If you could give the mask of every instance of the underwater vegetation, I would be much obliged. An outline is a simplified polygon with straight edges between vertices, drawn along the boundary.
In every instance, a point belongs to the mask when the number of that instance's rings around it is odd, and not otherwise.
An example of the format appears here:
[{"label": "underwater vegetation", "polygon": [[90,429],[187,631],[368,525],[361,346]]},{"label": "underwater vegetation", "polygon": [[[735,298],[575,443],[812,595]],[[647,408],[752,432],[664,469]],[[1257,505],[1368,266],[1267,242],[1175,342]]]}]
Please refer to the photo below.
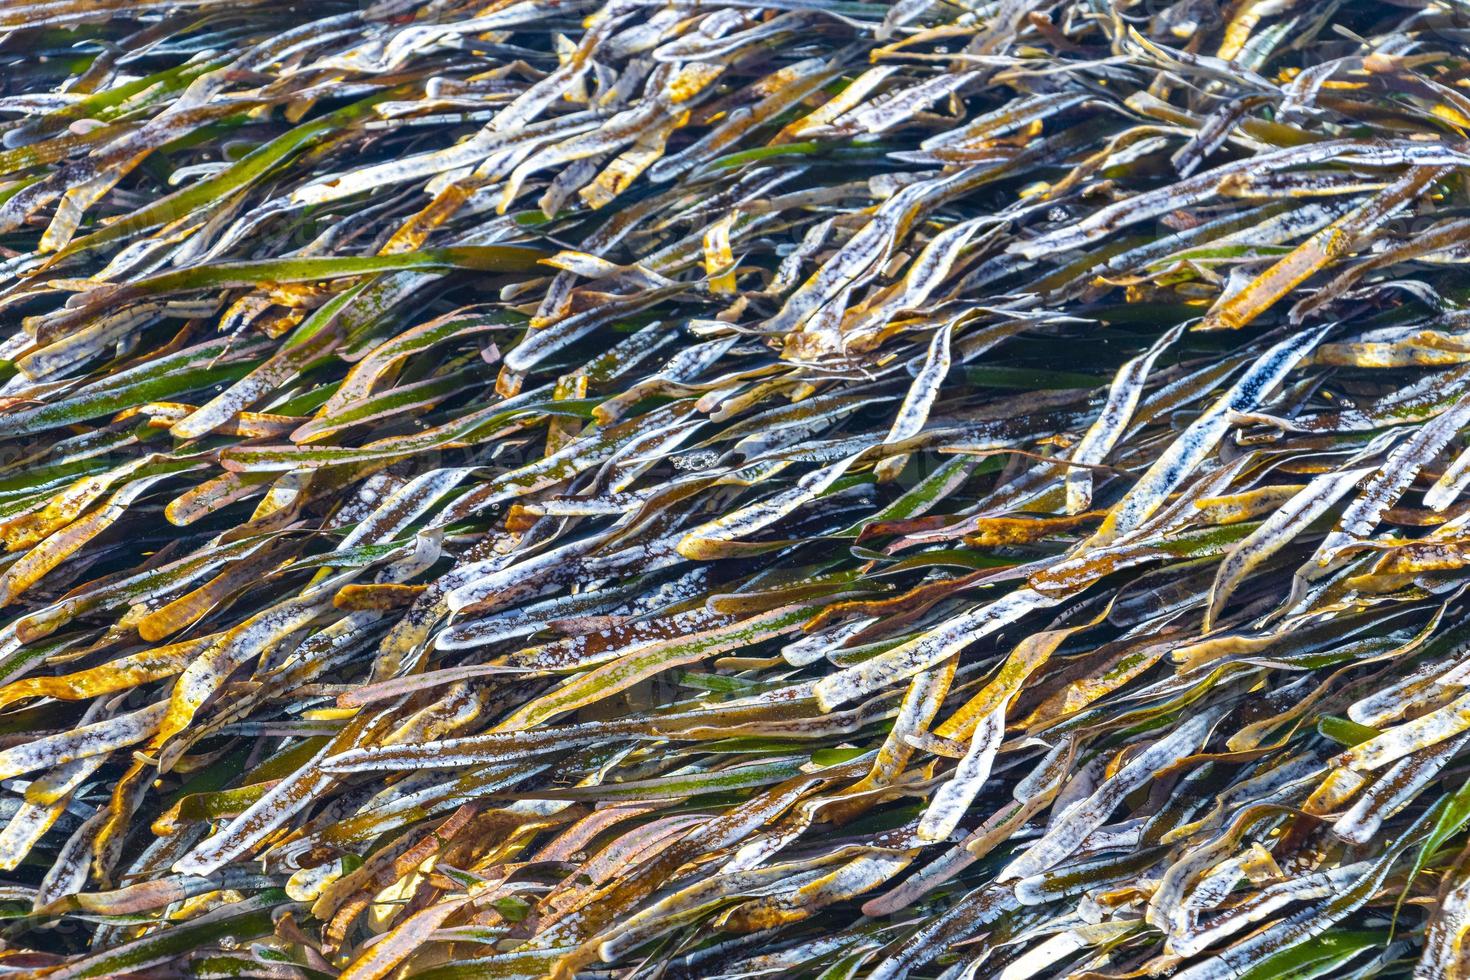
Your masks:
[{"label": "underwater vegetation", "polygon": [[0,977],[523,978],[1470,978],[1470,5],[1359,0],[668,0],[7,0],[0,26]]}]

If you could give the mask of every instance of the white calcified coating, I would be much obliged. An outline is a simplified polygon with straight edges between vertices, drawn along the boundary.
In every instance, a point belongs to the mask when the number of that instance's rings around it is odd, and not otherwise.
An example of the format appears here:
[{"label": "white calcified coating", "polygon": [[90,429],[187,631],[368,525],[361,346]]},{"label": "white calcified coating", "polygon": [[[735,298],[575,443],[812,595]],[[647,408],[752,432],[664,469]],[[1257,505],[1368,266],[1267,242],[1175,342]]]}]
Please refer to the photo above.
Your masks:
[{"label": "white calcified coating", "polygon": [[[772,332],[784,332],[798,329],[822,307],[841,294],[865,283],[874,277],[891,252],[902,221],[928,197],[939,196],[970,172],[964,171],[953,177],[919,182],[906,187],[882,203],[870,221],[801,285],[795,290],[777,315],[766,322],[764,328]],[[819,338],[824,346],[832,344],[831,336]]]},{"label": "white calcified coating", "polygon": [[1466,447],[1458,454],[1424,495],[1424,503],[1434,511],[1444,511],[1462,494],[1466,486],[1470,484],[1470,447]]},{"label": "white calcified coating", "polygon": [[1036,258],[1050,252],[1073,248],[1130,224],[1154,218],[1212,194],[1224,178],[1235,175],[1259,174],[1336,159],[1349,159],[1363,164],[1410,163],[1423,165],[1450,164],[1464,160],[1463,153],[1436,146],[1420,145],[1408,140],[1394,140],[1370,150],[1347,141],[1328,141],[1281,149],[1218,167],[1189,179],[1098,210],[1072,228],[1057,231],[1028,244],[1021,251],[1027,258]]},{"label": "white calcified coating", "polygon": [[1463,959],[1463,946],[1466,931],[1470,928],[1470,880],[1462,878],[1439,897],[1436,911],[1429,924],[1422,954],[1415,967],[1414,980],[1448,980],[1455,975]]},{"label": "white calcified coating", "polygon": [[683,536],[679,543],[680,553],[686,556],[699,553],[708,544],[735,540],[766,527],[818,496],[847,471],[856,457],[848,457],[832,465],[804,476],[791,489],[768,500],[739,509],[716,520],[695,528]]},{"label": "white calcified coating", "polygon": [[1379,768],[1422,749],[1435,745],[1470,729],[1470,694],[1464,694],[1437,709],[1412,720],[1390,728],[1342,753],[1345,764],[1354,770],[1365,771]]},{"label": "white calcified coating", "polygon": [[1072,514],[1081,513],[1092,504],[1092,472],[1086,467],[1103,462],[1122,436],[1134,413],[1142,396],[1145,382],[1159,355],[1178,339],[1184,328],[1180,325],[1169,331],[1145,353],[1128,361],[1118,372],[1110,386],[1104,406],[1072,452],[1071,461],[1079,466],[1069,470],[1066,477],[1067,511]]},{"label": "white calcified coating", "polygon": [[1248,536],[1233,548],[1221,562],[1211,589],[1210,600],[1205,622],[1206,628],[1217,618],[1231,594],[1244,578],[1290,542],[1292,538],[1346,494],[1371,471],[1365,467],[1320,475],[1279,507]]},{"label": "white calcified coating", "polygon": [[1443,677],[1454,669],[1464,651],[1462,644],[1460,649],[1454,650],[1450,656],[1421,663],[1394,682],[1353,702],[1347,709],[1347,715],[1352,721],[1369,727],[1382,728],[1388,723],[1401,718],[1411,704],[1409,698],[1416,690],[1432,685],[1437,686]]},{"label": "white calcified coating", "polygon": [[955,654],[976,640],[996,631],[1032,611],[1052,605],[1054,601],[1023,587],[981,608],[945,621],[922,636],[853,667],[846,668],[817,682],[814,691],[825,711],[863,696],[896,680],[904,679]]},{"label": "white calcified coating", "polygon": [[1161,506],[1169,494],[1185,481],[1216,446],[1232,423],[1231,414],[1252,410],[1332,328],[1330,324],[1312,331],[1304,331],[1279,342],[1256,360],[1242,377],[1164,450],[1123,499],[1111,512],[1094,540],[1103,543],[1135,529]]},{"label": "white calcified coating", "polygon": [[1396,502],[1422,468],[1432,460],[1470,419],[1470,394],[1463,394],[1447,410],[1419,429],[1406,441],[1396,448],[1354,501],[1345,510],[1335,530],[1329,534],[1318,548],[1316,560],[1320,566],[1332,562],[1338,551],[1358,539],[1365,537],[1374,529],[1383,513]]},{"label": "white calcified coating", "polygon": [[106,760],[106,753],[83,758],[58,766],[52,770],[48,781],[58,790],[55,798],[39,802],[26,799],[0,832],[0,870],[14,870],[46,832],[51,828],[66,809],[72,791],[95,772]]},{"label": "white calcified coating", "polygon": [[983,719],[976,728],[967,751],[956,767],[950,781],[941,786],[928,805],[919,823],[918,834],[922,840],[936,841],[944,839],[954,830],[989,777],[990,771],[1004,734],[1005,718],[1004,707],[998,707]]},{"label": "white calcified coating", "polygon": [[1175,974],[1182,980],[1211,980],[1242,977],[1267,951],[1274,951],[1283,940],[1301,941],[1322,934],[1365,902],[1387,874],[1389,861],[1380,859],[1376,862],[1361,862],[1342,866],[1331,873],[1338,881],[1337,887],[1329,889],[1324,901],[1256,933],[1219,954]]},{"label": "white calcified coating", "polygon": [[339,549],[343,550],[367,543],[377,543],[390,538],[413,523],[415,519],[428,512],[438,500],[472,472],[472,468],[447,468],[429,471],[416,477],[385,499],[374,512],[359,523],[342,540]]},{"label": "white calcified coating", "polygon": [[[902,442],[921,431],[929,419],[929,411],[939,394],[939,387],[950,370],[950,336],[954,323],[950,322],[938,329],[929,345],[929,352],[903,401],[883,443]],[[899,454],[886,458],[873,468],[873,473],[881,480],[896,478],[908,460],[908,454]]]},{"label": "white calcified coating", "polygon": [[920,109],[959,90],[980,77],[980,72],[962,72],[922,82],[890,94],[888,98],[852,111],[836,120],[838,125],[849,125],[873,133],[881,132],[908,120]]},{"label": "white calcified coating", "polygon": [[1192,956],[1228,937],[1253,926],[1270,917],[1278,910],[1297,902],[1331,897],[1356,878],[1367,867],[1366,863],[1336,868],[1329,872],[1307,875],[1291,880],[1274,883],[1263,889],[1245,905],[1236,907],[1218,917],[1206,928],[1199,928],[1170,937],[1170,949],[1182,956]]},{"label": "white calcified coating", "polygon": [[1413,757],[1401,759],[1381,775],[1377,781],[1362,792],[1356,801],[1333,825],[1333,831],[1344,839],[1360,845],[1365,844],[1379,831],[1383,821],[1414,797],[1433,779],[1466,743],[1467,739],[1462,737],[1446,745],[1432,746]]},{"label": "white calcified coating", "polygon": [[1196,750],[1218,718],[1218,712],[1208,712],[1183,723],[1174,731],[1133,756],[1130,761],[1086,799],[1077,802],[1061,816],[1040,840],[1031,845],[1000,872],[1001,881],[1027,877],[1049,869],[1071,854],[1089,834],[1105,823],[1113,809],[1122,798],[1152,778],[1154,772]]},{"label": "white calcified coating", "polygon": [[180,874],[207,875],[232,858],[243,852],[290,818],[310,802],[314,793],[330,783],[330,777],[322,775],[316,765],[331,752],[333,746],[327,745],[315,754],[305,765],[278,783],[210,838],[174,864],[173,869]]},{"label": "white calcified coating", "polygon": [[[687,147],[656,162],[648,170],[649,177],[656,182],[667,181],[687,172],[710,159],[765,121],[787,110],[832,78],[832,66],[823,59],[813,58],[803,60],[782,70],[782,83],[755,105],[740,107]],[[758,41],[758,35],[746,31],[745,38]]]},{"label": "white calcified coating", "polygon": [[56,733],[0,751],[0,779],[6,779],[50,766],[64,765],[75,760],[104,754],[118,748],[136,744],[154,735],[166,709],[167,703],[155,703],[133,712],[84,725],[72,731]]},{"label": "white calcified coating", "polygon": [[831,650],[839,649],[846,639],[859,633],[876,621],[872,618],[853,621],[834,628],[828,631],[809,634],[782,647],[782,657],[793,666],[802,666],[819,661]]},{"label": "white calcified coating", "polygon": [[911,437],[920,431],[928,417],[929,411],[939,393],[939,387],[950,367],[951,360],[949,348],[952,324],[945,324],[934,335],[923,365],[909,389],[896,415],[884,443],[895,443]]},{"label": "white calcified coating", "polygon": [[[1186,888],[1187,882],[1179,880],[1177,863],[1168,869],[1168,873],[1175,875],[1179,885],[1177,892],[1170,895],[1175,898],[1174,908],[1159,909],[1157,905],[1150,907],[1148,921],[1163,928],[1168,936],[1168,947],[1172,950],[1178,949],[1180,944],[1192,942],[1189,938],[1198,934],[1198,922],[1202,913],[1219,907],[1246,877],[1243,856],[1234,856],[1221,861],[1202,875],[1191,888]],[[1193,874],[1198,868],[1185,869]],[[1162,915],[1154,914],[1162,910]]]},{"label": "white calcified coating", "polygon": [[185,729],[200,706],[216,693],[242,663],[265,652],[269,647],[315,619],[330,598],[319,589],[254,617],[224,636],[188,665],[178,678],[169,699],[161,705],[167,709],[159,720],[160,729],[167,738]]}]

